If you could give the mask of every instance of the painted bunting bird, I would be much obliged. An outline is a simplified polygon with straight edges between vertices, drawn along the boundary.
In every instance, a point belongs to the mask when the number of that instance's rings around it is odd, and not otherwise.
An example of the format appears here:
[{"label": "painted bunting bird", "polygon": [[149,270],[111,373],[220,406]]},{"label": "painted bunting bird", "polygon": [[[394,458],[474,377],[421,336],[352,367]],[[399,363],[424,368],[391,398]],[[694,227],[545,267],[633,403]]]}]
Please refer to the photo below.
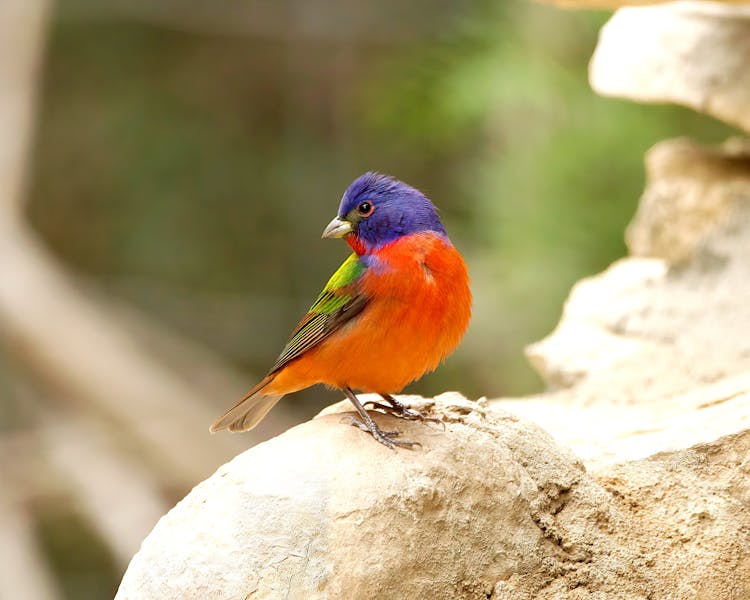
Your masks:
[{"label": "painted bunting bird", "polygon": [[373,407],[407,419],[434,420],[406,407],[391,395],[438,366],[457,347],[470,321],[472,300],[467,270],[462,257],[450,241],[434,206],[424,194],[403,182],[381,174],[368,172],[354,181],[343,195],[337,215],[323,231],[322,238],[344,238],[353,251],[336,272],[292,333],[286,346],[267,375],[234,406],[211,426],[210,430],[246,431],[255,427],[284,395],[318,384],[342,390],[355,407],[360,418],[351,418],[352,423],[388,447],[413,446],[413,442],[397,439],[398,433],[381,430],[357,398],[354,390],[377,393],[389,404],[373,403]]}]

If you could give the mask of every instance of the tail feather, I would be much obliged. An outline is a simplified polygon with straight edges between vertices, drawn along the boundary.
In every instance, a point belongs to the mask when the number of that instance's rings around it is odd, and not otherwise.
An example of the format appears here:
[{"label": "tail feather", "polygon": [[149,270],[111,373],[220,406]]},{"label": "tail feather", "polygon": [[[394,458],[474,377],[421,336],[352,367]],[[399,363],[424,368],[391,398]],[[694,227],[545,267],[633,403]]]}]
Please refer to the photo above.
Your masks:
[{"label": "tail feather", "polygon": [[264,394],[263,389],[273,380],[273,376],[267,376],[244,396],[241,400],[210,426],[211,433],[226,429],[232,432],[248,431],[257,425],[284,395]]}]

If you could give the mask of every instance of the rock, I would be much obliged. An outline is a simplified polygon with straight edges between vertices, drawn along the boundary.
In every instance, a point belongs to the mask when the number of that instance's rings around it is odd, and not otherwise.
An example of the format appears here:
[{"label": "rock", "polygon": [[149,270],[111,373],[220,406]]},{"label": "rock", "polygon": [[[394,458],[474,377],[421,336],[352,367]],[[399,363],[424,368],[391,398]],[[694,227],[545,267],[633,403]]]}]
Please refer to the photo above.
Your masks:
[{"label": "rock", "polygon": [[333,407],[327,414],[241,454],[196,488],[157,524],[126,572],[116,599],[311,598],[351,599],[390,598],[512,599],[607,598],[743,598],[750,580],[750,516],[747,510],[750,488],[746,478],[750,434],[743,434],[741,445],[720,440],[703,447],[609,468],[605,473],[588,473],[579,460],[536,426],[484,402],[472,403],[453,393],[428,401],[412,400],[411,405],[444,417],[446,430],[383,415],[378,419],[382,426],[402,428],[404,435],[423,444],[419,451],[389,451],[363,433],[340,422],[345,403]]},{"label": "rock", "polygon": [[672,453],[701,444],[709,444],[721,438],[730,439],[735,433],[750,430],[750,371],[703,386],[694,388],[688,393],[651,400],[650,404],[612,406],[608,405],[580,406],[575,403],[575,393],[569,390],[516,400],[502,399],[492,401],[490,405],[531,420],[553,435],[558,442],[569,448],[591,469],[602,470],[611,465],[642,460],[658,454]]},{"label": "rock", "polygon": [[626,239],[631,255],[663,258],[672,265],[683,263],[693,258],[707,239],[719,226],[730,224],[736,205],[742,202],[750,202],[750,140],[733,139],[719,148],[704,148],[686,138],[659,143],[647,153],[646,162],[648,185],[641,199],[637,214],[626,232]]},{"label": "rock", "polygon": [[[448,421],[446,431],[420,423],[407,423],[386,415],[378,419],[383,427],[403,429],[405,437],[423,443],[422,450],[394,452],[374,442],[370,436],[341,422],[341,413],[324,415],[240,455],[198,486],[160,521],[130,565],[118,593],[117,599],[296,598],[475,598],[490,595],[496,583],[517,573],[553,575],[563,557],[589,554],[574,532],[563,540],[555,514],[580,495],[604,493],[586,477],[581,463],[538,428],[504,413],[486,414],[483,408],[453,394],[436,400],[437,409]],[[445,544],[445,540],[461,540],[461,545]],[[350,409],[344,402],[337,410]]]},{"label": "rock", "polygon": [[[659,599],[742,600],[750,597],[750,529],[748,525],[750,498],[748,479],[750,472],[750,432],[744,432],[678,452],[658,455],[646,460],[615,465],[594,474],[595,479],[616,499],[618,505],[635,520],[637,530],[629,541],[638,555],[637,564],[645,565],[655,587],[644,586],[641,597]],[[564,593],[557,598],[598,597],[592,594],[573,596]],[[611,593],[601,597],[616,598],[622,597]]]},{"label": "rock", "polygon": [[442,418],[447,428],[377,414],[381,427],[401,430],[405,438],[422,443],[421,449],[391,451],[341,420],[349,402],[335,404],[317,418],[241,454],[201,484],[159,521],[128,568],[117,595],[117,600],[295,598],[318,599],[423,598],[531,600],[588,599],[741,599],[750,597],[750,335],[750,189],[745,141],[707,150],[683,139],[659,144],[648,156],[649,184],[627,237],[635,257],[623,259],[601,274],[575,285],[555,333],[528,349],[532,361],[555,389],[531,398],[471,402],[452,392],[433,399],[405,398],[409,405]]},{"label": "rock", "polygon": [[621,259],[602,274],[578,283],[567,300],[560,324],[550,336],[526,349],[531,362],[552,389],[567,388],[566,403],[591,406],[653,403],[750,370],[750,312],[747,300],[750,296],[750,166],[745,143],[736,142],[715,150],[705,150],[684,139],[660,144],[648,154],[649,182],[636,218],[628,230],[628,242],[634,253],[651,256]]},{"label": "rock", "polygon": [[526,354],[530,362],[551,389],[568,388],[584,381],[599,372],[610,373],[630,358],[637,360],[644,347],[644,340],[619,334],[623,316],[639,309],[644,302],[643,297],[645,291],[663,281],[667,273],[667,267],[663,261],[647,259],[625,259],[617,262],[601,275],[585,279],[575,285],[565,304],[561,321],[551,335],[542,340],[527,347]]},{"label": "rock", "polygon": [[590,65],[590,82],[595,91],[603,95],[616,96],[647,102],[671,102],[684,105],[750,131],[750,70],[747,66],[750,62],[750,5],[733,5],[711,2],[683,1],[644,7],[630,7],[619,9],[601,31],[598,45]]}]

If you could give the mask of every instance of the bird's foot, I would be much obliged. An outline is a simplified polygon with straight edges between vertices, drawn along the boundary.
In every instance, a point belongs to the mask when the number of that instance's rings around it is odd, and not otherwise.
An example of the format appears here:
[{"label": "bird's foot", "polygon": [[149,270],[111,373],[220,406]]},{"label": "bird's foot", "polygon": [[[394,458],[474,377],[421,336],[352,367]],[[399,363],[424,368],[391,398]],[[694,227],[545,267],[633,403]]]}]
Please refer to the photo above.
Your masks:
[{"label": "bird's foot", "polygon": [[415,446],[421,446],[420,442],[413,442],[405,440],[393,439],[400,435],[398,431],[384,431],[379,428],[375,422],[370,419],[369,422],[364,422],[354,417],[348,417],[348,422],[359,429],[372,435],[374,439],[391,449],[398,447],[402,447],[411,448]]},{"label": "bird's foot", "polygon": [[366,406],[371,404],[371,408],[379,410],[391,415],[408,420],[416,420],[424,422],[441,424],[445,430],[445,424],[441,419],[433,417],[429,417],[422,413],[406,406],[389,394],[380,394],[389,404],[385,404],[373,401],[367,401]]},{"label": "bird's foot", "polygon": [[364,405],[370,410],[374,409],[407,420],[414,420],[437,423],[444,425],[443,421],[439,418],[429,417],[422,413],[407,407],[396,407],[373,401],[369,401]]}]

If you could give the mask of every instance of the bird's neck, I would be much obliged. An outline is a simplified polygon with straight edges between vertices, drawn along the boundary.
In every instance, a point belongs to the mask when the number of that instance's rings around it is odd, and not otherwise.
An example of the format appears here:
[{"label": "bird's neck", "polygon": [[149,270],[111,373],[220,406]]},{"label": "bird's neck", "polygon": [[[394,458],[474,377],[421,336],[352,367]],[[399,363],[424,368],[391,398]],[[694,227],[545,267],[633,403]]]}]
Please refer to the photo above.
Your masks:
[{"label": "bird's neck", "polygon": [[[345,240],[355,253],[360,257],[377,253],[401,239],[412,236],[403,236],[389,240],[379,244],[369,244],[355,233],[350,233],[345,238]],[[441,231],[421,231],[411,235],[420,237],[420,234],[426,235],[437,236],[442,239],[450,245],[451,243],[443,228]]]},{"label": "bird's neck", "polygon": [[345,240],[355,253],[359,256],[366,254],[368,249],[364,241],[355,234],[351,233],[346,236]]}]

